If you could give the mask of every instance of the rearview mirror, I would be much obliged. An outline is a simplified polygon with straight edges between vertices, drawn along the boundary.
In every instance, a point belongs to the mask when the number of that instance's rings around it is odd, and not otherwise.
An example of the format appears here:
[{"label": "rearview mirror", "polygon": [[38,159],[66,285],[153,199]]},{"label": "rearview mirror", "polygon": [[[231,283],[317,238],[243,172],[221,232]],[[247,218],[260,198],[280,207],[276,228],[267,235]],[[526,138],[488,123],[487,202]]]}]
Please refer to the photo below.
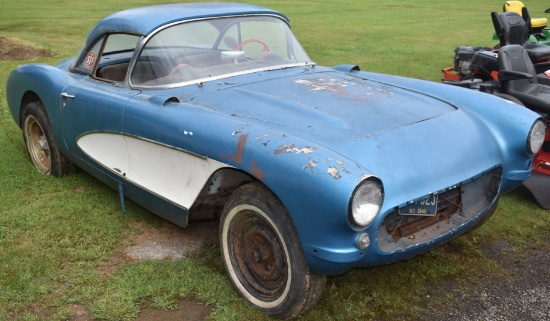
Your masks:
[{"label": "rearview mirror", "polygon": [[237,64],[237,63],[246,61],[246,55],[244,51],[223,51],[221,54],[221,60],[225,62],[232,62]]}]

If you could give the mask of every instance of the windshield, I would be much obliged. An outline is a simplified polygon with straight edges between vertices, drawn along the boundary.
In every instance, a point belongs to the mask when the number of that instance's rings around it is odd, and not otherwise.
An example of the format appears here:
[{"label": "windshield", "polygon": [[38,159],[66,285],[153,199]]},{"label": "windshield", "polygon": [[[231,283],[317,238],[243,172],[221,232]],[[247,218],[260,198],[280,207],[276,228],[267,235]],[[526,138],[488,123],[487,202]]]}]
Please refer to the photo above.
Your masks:
[{"label": "windshield", "polygon": [[309,58],[290,30],[287,24],[281,19],[269,16],[244,16],[237,17],[202,20],[177,24],[161,30],[148,39],[136,63],[131,76],[131,84],[143,87],[168,85],[217,79],[236,74],[301,65],[310,62]]}]

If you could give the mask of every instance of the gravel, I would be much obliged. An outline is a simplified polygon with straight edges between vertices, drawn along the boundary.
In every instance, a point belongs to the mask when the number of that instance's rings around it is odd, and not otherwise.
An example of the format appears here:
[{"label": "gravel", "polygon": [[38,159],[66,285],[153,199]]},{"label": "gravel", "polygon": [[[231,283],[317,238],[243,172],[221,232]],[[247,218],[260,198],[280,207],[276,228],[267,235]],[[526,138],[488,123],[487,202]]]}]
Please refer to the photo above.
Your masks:
[{"label": "gravel", "polygon": [[550,250],[547,241],[546,246],[524,252],[519,256],[511,250],[507,244],[502,243],[489,245],[486,251],[487,255],[492,258],[499,264],[509,270],[505,274],[495,277],[484,278],[477,284],[469,285],[465,287],[454,284],[449,284],[444,287],[434,291],[436,296],[442,295],[453,298],[449,302],[455,302],[449,306],[445,306],[446,311],[441,311],[441,308],[428,308],[422,315],[423,320],[483,320],[506,321],[539,321],[550,320]]}]

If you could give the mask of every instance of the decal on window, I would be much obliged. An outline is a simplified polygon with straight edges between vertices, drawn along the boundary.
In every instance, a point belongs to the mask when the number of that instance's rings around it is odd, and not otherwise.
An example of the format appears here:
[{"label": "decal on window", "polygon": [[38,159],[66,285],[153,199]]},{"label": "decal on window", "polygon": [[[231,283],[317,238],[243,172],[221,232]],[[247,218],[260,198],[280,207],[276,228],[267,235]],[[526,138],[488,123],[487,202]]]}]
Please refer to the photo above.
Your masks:
[{"label": "decal on window", "polygon": [[85,60],[86,66],[90,67],[90,69],[94,65],[96,60],[96,56],[94,52],[90,51],[87,55]]}]

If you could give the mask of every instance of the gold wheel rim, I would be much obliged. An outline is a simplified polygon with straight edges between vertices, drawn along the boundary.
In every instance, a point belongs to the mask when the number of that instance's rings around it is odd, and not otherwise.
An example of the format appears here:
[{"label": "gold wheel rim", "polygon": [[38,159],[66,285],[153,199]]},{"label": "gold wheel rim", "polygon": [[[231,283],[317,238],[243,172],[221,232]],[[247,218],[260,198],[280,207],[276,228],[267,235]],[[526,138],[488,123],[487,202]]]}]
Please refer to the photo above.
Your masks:
[{"label": "gold wheel rim", "polygon": [[49,145],[46,137],[41,125],[39,123],[33,116],[27,116],[25,123],[25,132],[28,150],[32,161],[38,170],[44,173],[49,173],[51,168],[51,158]]}]

